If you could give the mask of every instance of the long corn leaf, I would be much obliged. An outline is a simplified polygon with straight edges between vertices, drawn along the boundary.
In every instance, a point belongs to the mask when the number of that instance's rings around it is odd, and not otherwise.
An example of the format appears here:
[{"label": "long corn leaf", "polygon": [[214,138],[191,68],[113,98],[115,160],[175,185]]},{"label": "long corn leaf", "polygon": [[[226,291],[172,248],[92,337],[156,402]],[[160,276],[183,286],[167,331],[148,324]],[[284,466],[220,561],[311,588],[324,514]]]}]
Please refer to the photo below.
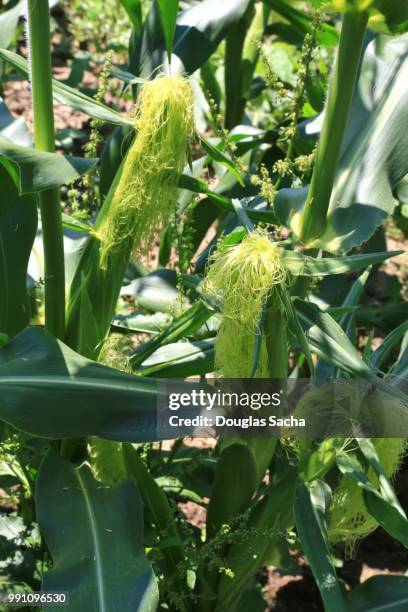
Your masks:
[{"label": "long corn leaf", "polygon": [[[100,102],[98,102],[79,91],[57,80],[53,80],[53,96],[58,101],[84,113],[93,118],[115,125],[133,125],[132,120],[111,109]],[[4,49],[0,49],[0,58],[9,63],[20,73],[27,77],[29,76],[29,64],[23,57],[13,52]]]},{"label": "long corn leaf", "polygon": [[69,610],[91,610],[95,612],[107,612],[118,609],[124,612],[154,612],[158,602],[158,589],[151,565],[145,556],[143,546],[143,515],[141,501],[135,485],[128,481],[115,488],[103,485],[94,480],[88,467],[84,465],[78,468],[63,460],[51,450],[41,465],[37,482],[36,493],[37,518],[53,559],[53,565],[43,578],[43,590],[68,593]]},{"label": "long corn leaf", "polygon": [[0,418],[21,430],[46,438],[68,438],[92,435],[122,441],[146,441],[156,439],[156,407],[158,388],[156,381],[143,379],[95,363],[74,352],[62,343],[56,340],[41,328],[32,327],[23,331],[8,344],[0,349]]},{"label": "long corn leaf", "polygon": [[300,541],[315,578],[323,600],[327,612],[346,612],[346,607],[343,595],[333,564],[329,547],[325,518],[330,490],[327,484],[322,481],[314,481],[308,485],[300,481],[296,489],[294,505],[294,511],[295,521]]}]

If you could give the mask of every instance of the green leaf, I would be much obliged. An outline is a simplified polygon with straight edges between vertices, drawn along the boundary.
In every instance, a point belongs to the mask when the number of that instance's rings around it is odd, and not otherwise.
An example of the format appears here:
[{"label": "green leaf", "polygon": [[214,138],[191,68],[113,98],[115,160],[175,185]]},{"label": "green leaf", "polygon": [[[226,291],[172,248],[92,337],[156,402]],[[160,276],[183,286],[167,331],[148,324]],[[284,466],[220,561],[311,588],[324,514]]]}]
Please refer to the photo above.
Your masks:
[{"label": "green leaf", "polygon": [[149,376],[159,374],[163,378],[184,378],[189,376],[205,374],[214,370],[214,338],[205,340],[190,342],[179,342],[166,345],[157,350],[144,362],[139,370],[144,376]]},{"label": "green leaf", "polygon": [[78,468],[62,460],[54,451],[50,451],[41,465],[36,486],[36,507],[38,523],[47,543],[53,562],[53,567],[44,574],[42,588],[47,591],[69,592],[69,609],[102,612],[110,610],[153,612],[158,606],[158,589],[151,565],[145,556],[143,546],[143,515],[140,497],[134,484],[128,481],[115,488],[102,485],[93,478],[87,465]]},{"label": "green leaf", "polygon": [[143,84],[147,82],[147,80],[142,78],[136,77],[132,74],[122,69],[117,69],[113,70],[110,70],[110,75],[130,85],[135,84]]},{"label": "green leaf", "polygon": [[373,376],[373,372],[362,360],[359,353],[340,326],[328,313],[321,311],[319,307],[313,304],[297,298],[294,301],[294,305],[301,323],[307,334],[311,348],[318,356],[343,371],[364,378]]},{"label": "green leaf", "polygon": [[165,40],[168,59],[170,64],[173,45],[179,1],[177,0],[157,0],[159,8],[161,20],[162,22]]},{"label": "green leaf", "polygon": [[313,5],[319,8],[321,7],[325,10],[329,10],[345,12],[350,11],[367,11],[369,16],[369,21],[368,25],[370,29],[375,30],[389,34],[398,34],[408,31],[408,0],[402,0],[372,0],[311,0]]},{"label": "green leaf", "polygon": [[[58,101],[84,113],[93,118],[108,123],[116,125],[133,125],[133,121],[99,102],[57,80],[52,80],[53,90],[53,96]],[[29,67],[27,61],[17,54],[0,48],[0,58],[13,65],[16,70],[26,76],[29,77]]]},{"label": "green leaf", "polygon": [[258,484],[258,472],[252,451],[245,444],[232,444],[223,451],[217,463],[214,482],[208,507],[206,523],[208,537],[212,538],[224,524],[228,524],[247,509]]},{"label": "green leaf", "polygon": [[[371,272],[371,266],[369,266],[353,283],[346,297],[343,302],[342,307],[346,310],[351,308],[351,311],[345,312],[341,317],[339,324],[353,345],[355,345],[355,338],[356,326],[355,322],[356,318],[356,307],[361,297],[365,284],[367,281]],[[317,378],[321,377],[326,379],[331,378],[338,378],[339,370],[326,363],[319,362],[317,365]],[[370,342],[368,341],[365,349],[369,351]],[[363,360],[367,362],[364,351],[363,356]]]},{"label": "green leaf", "polygon": [[167,344],[173,343],[181,339],[194,335],[211,316],[214,313],[200,300],[193,304],[190,308],[178,317],[157,335],[142,345],[131,354],[130,362],[134,370],[142,364],[146,365],[146,359],[158,349]]},{"label": "green leaf", "polygon": [[132,296],[140,307],[152,312],[167,312],[180,298],[179,292],[177,288],[177,275],[174,270],[164,269],[159,269],[145,276],[135,279],[128,285],[122,287],[121,295],[128,295]]},{"label": "green leaf", "polygon": [[32,138],[28,130],[23,116],[15,117],[11,114],[7,106],[0,96],[0,134],[17,144],[32,147],[33,143]]},{"label": "green leaf", "polygon": [[[408,122],[408,107],[406,103],[406,83],[408,79],[408,34],[396,37],[374,36],[368,37],[355,91],[350,110],[334,185],[329,206],[327,231],[319,238],[319,245],[332,252],[345,252],[367,241],[378,225],[392,213],[396,203],[393,191],[408,172],[408,157],[402,153],[408,146],[408,132],[400,127]],[[300,210],[307,194],[307,189],[281,189],[278,194],[275,203],[281,217],[289,222],[291,214],[294,230],[299,220]]]},{"label": "green leaf", "polygon": [[402,341],[399,355],[392,368],[388,372],[387,376],[396,377],[397,380],[400,379],[403,381],[407,378],[408,372],[408,331],[404,336]]},{"label": "green leaf", "polygon": [[16,33],[19,18],[24,14],[25,8],[25,0],[21,0],[12,8],[0,14],[0,47],[7,48],[11,44]]},{"label": "green leaf", "polygon": [[284,286],[280,287],[277,284],[276,289],[281,300],[288,320],[288,326],[292,333],[293,337],[297,339],[304,354],[312,376],[313,378],[315,369],[312,357],[307,339],[292,302],[290,295]]},{"label": "green leaf", "polygon": [[310,257],[294,251],[283,251],[282,255],[284,260],[285,266],[293,275],[301,275],[319,277],[346,273],[360,269],[365,268],[370,265],[381,263],[390,258],[395,257],[403,253],[403,251],[392,251],[358,255],[352,255],[341,257],[332,257],[318,258]]},{"label": "green leaf", "polygon": [[164,327],[169,324],[170,320],[169,316],[160,312],[155,313],[151,315],[136,312],[129,315],[116,315],[112,321],[112,325],[123,330],[136,331],[140,332],[153,333],[157,334],[163,331]]},{"label": "green leaf", "polygon": [[243,207],[240,200],[233,198],[232,203],[236,214],[241,225],[245,227],[248,233],[254,231],[255,227],[251,220],[249,218],[246,211]]},{"label": "green leaf", "polygon": [[0,349],[0,418],[23,431],[46,438],[66,438],[92,436],[121,441],[147,441],[156,439],[156,416],[158,385],[153,379],[145,380],[93,362],[79,355],[38,327],[31,327],[23,331],[8,344]]},{"label": "green leaf", "polygon": [[254,578],[249,585],[245,590],[239,602],[239,612],[264,612],[266,603],[263,594],[263,589],[260,583]]},{"label": "green leaf", "polygon": [[96,164],[96,159],[69,157],[53,153],[44,152],[12,143],[6,138],[0,135],[0,162],[8,171],[15,183],[20,195],[42,191],[61,186],[78,178]]},{"label": "green leaf", "polygon": [[105,198],[108,194],[116,173],[117,173],[122,162],[129,149],[134,137],[134,129],[129,125],[123,125],[115,127],[105,143],[101,153],[99,170],[100,178],[100,183],[101,197]]},{"label": "green leaf", "polygon": [[296,487],[294,505],[294,514],[297,531],[304,551],[315,578],[326,609],[331,612],[346,612],[346,607],[342,591],[331,558],[331,553],[329,548],[325,516],[330,500],[330,490],[327,484],[322,481],[314,481],[308,485],[300,481]]},{"label": "green leaf", "polygon": [[[358,305],[364,290],[365,285],[371,273],[371,264],[353,283],[349,291],[342,304],[343,307],[354,307]],[[355,340],[355,326],[356,312],[354,309],[352,312],[344,314],[340,321],[340,325],[352,342]]]},{"label": "green leaf", "polygon": [[349,453],[342,452],[338,454],[336,461],[341,473],[354,481],[357,485],[363,489],[364,501],[368,511],[389,534],[408,548],[408,521],[404,515],[395,507],[394,503],[390,503],[373,485],[364,472],[357,458]]},{"label": "green leaf", "polygon": [[408,28],[408,0],[400,0],[396,3],[395,0],[375,0],[373,6],[378,12],[378,14],[373,14],[369,22],[369,27],[383,31],[387,33],[396,34],[407,32]]},{"label": "green leaf", "polygon": [[[222,210],[230,212],[235,212],[234,206],[231,199],[210,190],[205,182],[190,176],[184,174],[180,176],[179,183],[179,187],[193,191],[193,192],[205,194],[211,202],[215,203]],[[257,221],[265,221],[274,224],[278,223],[275,213],[271,210],[267,210],[265,205],[260,209],[251,208],[248,206],[243,206],[243,208],[250,219]],[[245,198],[241,200],[241,204],[246,201],[251,200],[250,198]]]},{"label": "green leaf", "polygon": [[241,176],[240,172],[232,160],[228,157],[218,148],[214,146],[208,141],[201,137],[201,143],[211,159],[227,168],[227,169],[237,180],[241,186],[244,186],[244,182]]},{"label": "green leaf", "polygon": [[360,305],[356,313],[357,323],[367,327],[375,327],[381,329],[387,333],[406,320],[408,312],[408,306],[406,302],[398,302],[391,301],[384,303],[370,306]]},{"label": "green leaf", "polygon": [[406,515],[398,500],[391,484],[382,467],[378,456],[375,447],[369,439],[362,438],[357,440],[358,444],[361,451],[367,461],[373,469],[378,479],[382,496],[387,501],[404,516]]},{"label": "green leaf", "polygon": [[[284,0],[265,0],[265,3],[272,9],[287,20],[298,34],[303,38],[307,34],[312,33],[311,20],[309,15],[299,10]],[[335,28],[322,22],[316,34],[318,40],[320,44],[333,47],[336,46],[339,40],[339,34]]]},{"label": "green leaf", "polygon": [[185,487],[181,480],[175,477],[171,476],[161,476],[155,479],[156,483],[169,495],[177,499],[182,499],[187,501],[191,501],[205,506],[205,503],[202,497],[196,492],[192,490]]},{"label": "green leaf", "polygon": [[358,80],[358,86],[350,110],[348,124],[343,144],[343,150],[331,199],[329,210],[329,232],[334,231],[334,246],[344,251],[360,244],[368,239],[379,223],[391,214],[396,204],[393,194],[395,187],[408,172],[408,160],[399,153],[408,147],[407,133],[399,128],[408,120],[407,106],[405,101],[406,85],[408,74],[408,35],[391,39],[386,37],[378,37],[367,45]]},{"label": "green leaf", "polygon": [[174,540],[176,544],[163,548],[163,554],[167,563],[167,571],[171,575],[178,570],[178,564],[183,562],[185,555],[181,539],[178,532],[177,525],[173,517],[173,511],[167,498],[165,493],[153,477],[140,457],[135,449],[129,444],[123,444],[123,454],[124,462],[128,475],[136,484],[140,493],[144,506],[147,521],[153,524],[159,539],[163,540],[170,539]]},{"label": "green leaf", "polygon": [[[252,577],[260,570],[272,547],[274,550],[282,538],[282,534],[293,525],[293,497],[298,478],[297,470],[291,469],[270,488],[267,495],[257,504],[253,507],[249,520],[249,527],[253,529],[254,536],[251,540],[251,550],[255,552],[248,555],[248,541],[233,542],[228,549],[225,565],[233,571],[233,579],[230,575],[220,574],[217,603],[220,610],[231,610],[236,606],[244,588]],[[265,537],[265,528],[270,533],[269,537]]]},{"label": "green leaf", "polygon": [[140,31],[142,26],[142,9],[141,0],[119,0],[126,11],[131,21],[133,28],[138,35]]},{"label": "green leaf", "polygon": [[82,221],[82,220],[71,216],[64,213],[62,213],[62,223],[65,228],[80,232],[87,234],[92,233],[93,229],[93,225],[89,222]]},{"label": "green leaf", "polygon": [[377,476],[381,493],[385,500],[390,504],[404,516],[406,515],[400,504],[393,488],[381,465],[380,460],[373,444],[368,438],[358,438],[357,441],[361,451]]},{"label": "green leaf", "polygon": [[[154,523],[161,534],[166,532],[168,528],[175,524],[171,523],[172,510],[165,494],[162,489],[151,474],[146,465],[136,450],[131,444],[125,443],[123,446],[123,455],[128,477],[132,479],[136,484],[143,500],[148,520]],[[183,555],[177,559],[182,559]]]},{"label": "green leaf", "polygon": [[160,239],[159,256],[159,265],[165,267],[169,263],[172,252],[172,249],[174,237],[173,227],[169,224],[163,232]]},{"label": "green leaf", "polygon": [[27,270],[30,254],[35,238],[37,226],[37,205],[34,195],[28,195],[19,197],[14,183],[4,166],[0,163],[0,293],[0,332],[12,337],[23,329],[30,321],[30,301],[27,292]]},{"label": "green leaf", "polygon": [[266,309],[265,305],[264,305],[256,327],[253,334],[254,340],[253,339],[252,359],[252,363],[250,372],[248,378],[254,378],[258,367],[262,348],[262,343],[265,326],[266,313]]},{"label": "green leaf", "polygon": [[311,452],[302,459],[299,465],[299,475],[306,481],[310,481],[324,478],[325,476],[333,466],[338,452],[344,448],[344,438],[328,438],[318,444],[317,449],[313,444],[311,447]]},{"label": "green leaf", "polygon": [[380,347],[373,352],[370,358],[370,366],[374,369],[380,369],[381,367],[392,351],[398,344],[408,330],[408,320],[401,324],[389,333],[384,339]]},{"label": "green leaf", "polygon": [[347,599],[347,608],[349,612],[391,612],[405,612],[408,608],[408,577],[393,575],[378,575],[370,578],[353,590],[349,595]]},{"label": "green leaf", "polygon": [[408,171],[408,162],[399,152],[407,146],[406,133],[399,128],[408,118],[405,96],[408,71],[408,36],[393,38],[379,36],[367,45],[358,79],[358,84],[351,108],[336,179],[331,198],[328,218],[329,226],[327,238],[333,235],[333,247],[344,251],[356,246],[367,240],[379,224],[391,214],[395,206],[394,189]]},{"label": "green leaf", "polygon": [[[225,0],[221,2],[217,0],[202,0],[178,14],[172,52],[172,63],[171,68],[173,73],[184,73],[191,74],[201,67],[214,51],[233,26],[239,21],[247,9],[250,0]],[[140,39],[130,60],[130,70],[136,75],[148,78],[161,66],[166,63],[167,54],[158,2],[154,1],[151,6],[144,23]]]}]

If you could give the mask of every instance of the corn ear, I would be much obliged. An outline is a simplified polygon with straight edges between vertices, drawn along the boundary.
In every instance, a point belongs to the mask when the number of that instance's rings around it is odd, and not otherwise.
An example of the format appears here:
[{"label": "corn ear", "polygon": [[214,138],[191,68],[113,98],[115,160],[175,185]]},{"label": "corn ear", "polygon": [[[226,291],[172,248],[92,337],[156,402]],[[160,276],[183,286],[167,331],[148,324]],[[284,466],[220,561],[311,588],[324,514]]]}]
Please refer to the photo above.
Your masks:
[{"label": "corn ear", "polygon": [[222,453],[217,468],[210,501],[208,506],[206,523],[207,527],[207,537],[212,538],[221,527],[244,512],[249,505],[254,492],[258,484],[258,474],[253,455],[249,448],[242,444],[231,444]]},{"label": "corn ear", "polygon": [[[246,235],[240,244],[220,249],[213,259],[204,282],[204,291],[216,298],[220,303],[223,316],[223,320],[215,342],[215,366],[218,373],[227,378],[248,378],[254,375],[259,378],[286,378],[288,358],[287,339],[287,321],[280,299],[274,288],[285,283],[286,273],[282,260],[282,250],[273,244],[268,233],[263,230],[257,230]],[[257,467],[260,480],[268,467],[276,447],[276,439],[253,438],[245,441],[246,447],[251,448]],[[258,359],[254,364],[255,346],[256,342],[260,342]],[[259,323],[264,319],[261,330]]]},{"label": "corn ear", "polygon": [[[291,525],[293,521],[293,498],[298,476],[296,469],[288,473],[270,489],[269,495],[265,496],[261,502],[254,507],[249,518],[249,527],[253,534],[250,542],[235,543],[230,546],[225,563],[230,571],[230,576],[222,575],[220,579],[218,590],[216,612],[222,612],[226,610],[235,610],[243,591],[251,578],[262,566],[272,547],[276,547],[283,534]],[[270,532],[268,536],[264,535],[266,529]]]},{"label": "corn ear", "polygon": [[67,309],[67,329],[65,341],[73,348],[94,359],[99,355],[113,315],[130,254],[133,250],[139,255],[148,254],[155,236],[168,221],[176,202],[178,181],[186,160],[187,142],[193,131],[193,101],[191,88],[187,80],[180,76],[160,76],[142,87],[136,112],[135,125],[137,134],[118,171],[96,221],[95,228],[82,253],[70,290]]},{"label": "corn ear", "polygon": [[178,76],[161,76],[142,87],[135,122],[137,136],[128,153],[125,164],[107,215],[103,215],[97,227],[97,232],[101,242],[100,262],[103,269],[108,269],[110,260],[120,253],[129,242],[138,255],[148,255],[153,239],[168,220],[176,199],[179,176],[184,168],[187,142],[193,131],[193,111],[191,87],[185,78]]},{"label": "corn ear", "polygon": [[[274,286],[285,283],[286,275],[282,262],[281,250],[273,244],[266,232],[257,230],[247,235],[240,244],[222,249],[216,253],[204,282],[204,291],[213,296],[220,302],[223,319],[215,344],[215,360],[216,370],[226,378],[247,378],[251,376],[256,337],[259,330],[259,325],[265,306],[267,307],[265,328],[269,327],[281,330],[285,328],[281,316],[282,311],[280,303],[273,291]],[[267,334],[262,333],[260,351],[255,377],[264,378],[286,376],[281,372],[271,373],[267,347]],[[278,348],[274,338],[274,355],[282,354],[280,361],[287,362],[286,335]],[[279,322],[276,326],[276,316]]]}]

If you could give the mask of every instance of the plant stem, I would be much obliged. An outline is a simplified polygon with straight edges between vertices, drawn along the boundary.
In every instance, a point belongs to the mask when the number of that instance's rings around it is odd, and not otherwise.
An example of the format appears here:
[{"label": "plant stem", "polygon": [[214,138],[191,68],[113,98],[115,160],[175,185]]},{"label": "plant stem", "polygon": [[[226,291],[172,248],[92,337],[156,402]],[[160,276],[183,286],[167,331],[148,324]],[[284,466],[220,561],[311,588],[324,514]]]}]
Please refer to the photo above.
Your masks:
[{"label": "plant stem", "polygon": [[326,218],[335,177],[337,163],[339,158],[356,79],[357,75],[368,17],[367,12],[348,12],[344,14],[338,53],[329,88],[327,104],[315,164],[308,196],[305,206],[300,238],[306,245],[323,233],[326,227]]},{"label": "plant stem", "polygon": [[[30,52],[31,78],[35,145],[37,150],[51,152],[55,152],[55,139],[53,109],[50,42],[50,25],[49,8],[47,0],[28,0],[28,21]],[[65,281],[63,240],[60,198],[59,190],[55,188],[39,193],[43,240],[45,268],[45,326],[50,333],[59,338],[63,338],[65,325]]]},{"label": "plant stem", "polygon": [[245,13],[232,30],[226,39],[225,46],[225,92],[226,98],[225,125],[226,129],[230,130],[242,121],[242,117],[245,107],[245,101],[242,96],[242,56],[246,34],[250,23],[254,14],[254,2],[251,0]]},{"label": "plant stem", "polygon": [[241,93],[244,105],[249,100],[251,93],[251,86],[254,73],[258,60],[260,52],[258,45],[261,43],[271,10],[265,3],[256,3],[254,8],[255,10],[255,15],[250,25],[246,36],[242,53],[241,69],[242,71],[242,89]]}]

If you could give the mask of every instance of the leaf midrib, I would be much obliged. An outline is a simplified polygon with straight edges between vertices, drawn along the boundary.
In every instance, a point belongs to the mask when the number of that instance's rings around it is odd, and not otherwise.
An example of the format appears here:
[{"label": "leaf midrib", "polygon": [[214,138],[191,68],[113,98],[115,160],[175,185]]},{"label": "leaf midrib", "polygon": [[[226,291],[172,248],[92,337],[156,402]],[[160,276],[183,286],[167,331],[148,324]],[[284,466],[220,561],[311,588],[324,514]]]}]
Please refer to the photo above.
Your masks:
[{"label": "leaf midrib", "polygon": [[84,500],[90,525],[90,532],[94,544],[95,556],[95,571],[97,587],[97,593],[99,604],[99,608],[100,612],[106,612],[107,608],[105,602],[104,581],[102,559],[102,553],[98,535],[98,531],[91,500],[86,487],[86,484],[79,470],[75,470],[75,474],[77,478]]},{"label": "leaf midrib", "polygon": [[92,387],[99,389],[117,390],[135,393],[140,393],[152,395],[157,395],[158,391],[157,388],[145,388],[135,387],[130,384],[126,384],[120,380],[113,382],[113,381],[105,383],[102,378],[100,379],[84,377],[78,378],[71,377],[70,375],[64,376],[58,375],[34,376],[20,376],[18,375],[6,377],[0,375],[0,386],[16,384],[20,385],[27,384],[33,384],[40,387],[42,383],[52,386],[60,387],[62,384],[80,388],[85,387],[87,388]]}]

